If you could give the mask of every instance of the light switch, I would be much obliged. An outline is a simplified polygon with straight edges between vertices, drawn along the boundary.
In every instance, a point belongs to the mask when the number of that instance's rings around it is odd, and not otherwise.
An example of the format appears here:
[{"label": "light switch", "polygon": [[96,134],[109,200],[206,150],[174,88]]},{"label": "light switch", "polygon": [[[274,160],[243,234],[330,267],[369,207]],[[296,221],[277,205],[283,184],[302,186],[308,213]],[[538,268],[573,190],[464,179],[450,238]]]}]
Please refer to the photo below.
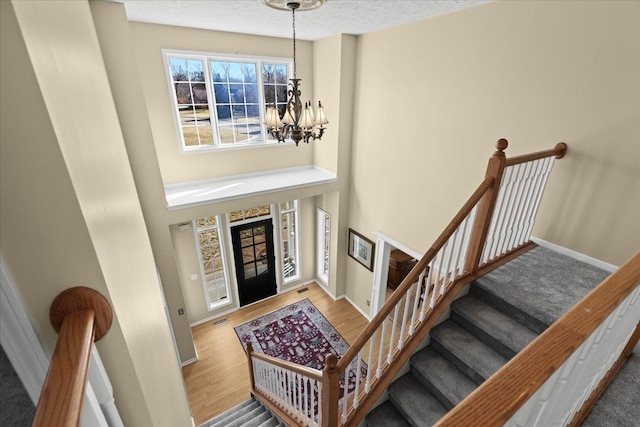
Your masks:
[{"label": "light switch", "polygon": [[198,279],[198,275],[196,274],[192,274],[191,276],[191,280],[196,280]]}]

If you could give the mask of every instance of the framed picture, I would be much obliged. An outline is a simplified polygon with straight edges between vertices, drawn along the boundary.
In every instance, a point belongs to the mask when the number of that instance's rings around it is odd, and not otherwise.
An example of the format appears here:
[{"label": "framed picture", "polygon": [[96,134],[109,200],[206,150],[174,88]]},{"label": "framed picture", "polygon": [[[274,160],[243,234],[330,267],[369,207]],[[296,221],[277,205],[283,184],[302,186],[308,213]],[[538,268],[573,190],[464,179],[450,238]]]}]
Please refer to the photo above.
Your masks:
[{"label": "framed picture", "polygon": [[372,241],[350,228],[349,227],[348,250],[348,255],[350,256],[370,270],[373,271],[373,264],[375,245]]}]

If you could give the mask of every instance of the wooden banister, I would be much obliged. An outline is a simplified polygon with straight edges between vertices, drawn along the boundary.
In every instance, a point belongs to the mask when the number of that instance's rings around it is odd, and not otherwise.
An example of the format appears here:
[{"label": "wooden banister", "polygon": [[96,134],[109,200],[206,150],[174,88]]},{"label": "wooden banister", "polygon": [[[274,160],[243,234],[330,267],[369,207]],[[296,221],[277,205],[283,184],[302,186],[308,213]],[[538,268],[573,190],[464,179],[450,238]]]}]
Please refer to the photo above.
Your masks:
[{"label": "wooden banister", "polygon": [[[516,412],[574,352],[640,283],[640,251],[604,281],[524,349],[441,419],[435,426],[439,427],[469,425],[495,426],[502,425],[512,417]],[[631,338],[637,342],[639,334],[635,333]]]},{"label": "wooden banister", "polygon": [[506,166],[511,166],[532,161],[554,156],[558,159],[560,159],[564,157],[567,151],[567,145],[563,142],[559,142],[553,149],[541,151],[524,155],[512,157],[506,160]]},{"label": "wooden banister", "polygon": [[50,320],[53,327],[59,335],[38,403],[33,423],[33,427],[75,427],[80,425],[80,421],[93,342],[106,334],[112,324],[112,312],[108,301],[98,291],[85,287],[76,287],[65,290],[54,299],[50,311]]},{"label": "wooden banister", "polygon": [[320,381],[322,380],[322,371],[277,358],[261,353],[254,352],[251,342],[247,342],[247,350],[249,359],[253,358],[262,360],[271,364],[305,376],[312,379]]},{"label": "wooden banister", "polygon": [[[339,384],[340,372],[337,367],[337,357],[333,354],[326,355],[325,366],[323,370],[322,387],[322,408],[320,409],[322,414],[322,426],[338,426],[338,412]],[[349,380],[345,378],[345,383]]]}]

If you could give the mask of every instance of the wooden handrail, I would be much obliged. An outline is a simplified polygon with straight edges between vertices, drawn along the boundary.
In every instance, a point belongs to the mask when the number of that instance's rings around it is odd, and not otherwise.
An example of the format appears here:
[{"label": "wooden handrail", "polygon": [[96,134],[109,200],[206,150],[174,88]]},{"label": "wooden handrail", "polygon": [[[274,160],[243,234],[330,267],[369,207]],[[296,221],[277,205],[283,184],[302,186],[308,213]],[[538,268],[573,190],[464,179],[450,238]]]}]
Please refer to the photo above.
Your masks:
[{"label": "wooden handrail", "polygon": [[321,382],[322,378],[322,371],[277,358],[261,353],[256,352],[252,350],[249,352],[250,345],[252,349],[252,344],[248,341],[247,346],[249,357],[262,360],[268,363],[291,371]]},{"label": "wooden handrail", "polygon": [[512,417],[517,411],[574,352],[640,283],[640,251],[547,329],[537,338],[441,419],[436,425],[440,427],[467,425],[480,425],[485,426],[502,425]]},{"label": "wooden handrail", "polygon": [[338,363],[338,369],[342,372],[358,353],[390,313],[395,306],[403,297],[411,286],[416,282],[421,271],[425,269],[433,258],[464,220],[494,182],[493,178],[487,177],[474,192],[449,224],[421,259],[413,268],[386,302],[376,316],[370,322],[343,356]]},{"label": "wooden handrail", "polygon": [[506,160],[506,166],[511,166],[532,161],[554,156],[558,159],[560,159],[564,157],[567,151],[567,145],[563,142],[559,142],[553,149],[541,151],[524,155],[512,157]]},{"label": "wooden handrail", "polygon": [[112,312],[108,301],[99,293],[91,288],[75,287],[64,291],[56,297],[51,306],[50,315],[51,324],[59,335],[38,403],[33,423],[33,427],[79,427],[93,342],[106,334],[112,324]]}]

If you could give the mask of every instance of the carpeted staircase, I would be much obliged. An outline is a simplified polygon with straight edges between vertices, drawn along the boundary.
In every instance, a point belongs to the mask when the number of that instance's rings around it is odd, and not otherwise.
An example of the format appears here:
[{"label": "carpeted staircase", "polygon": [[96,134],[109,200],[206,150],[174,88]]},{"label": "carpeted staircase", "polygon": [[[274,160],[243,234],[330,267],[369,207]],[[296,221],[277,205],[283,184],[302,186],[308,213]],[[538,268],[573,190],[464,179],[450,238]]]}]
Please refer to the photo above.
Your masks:
[{"label": "carpeted staircase", "polygon": [[200,427],[284,427],[285,425],[275,416],[259,401],[252,397],[252,398],[222,413],[201,425]]},{"label": "carpeted staircase", "polygon": [[371,411],[366,418],[366,424],[371,427],[430,426],[463,399],[604,279],[608,272],[541,247],[537,247],[474,282],[469,294],[453,303],[450,318],[434,328],[431,334],[430,345],[414,354],[410,361],[410,372],[394,381],[388,388],[389,400]]}]

